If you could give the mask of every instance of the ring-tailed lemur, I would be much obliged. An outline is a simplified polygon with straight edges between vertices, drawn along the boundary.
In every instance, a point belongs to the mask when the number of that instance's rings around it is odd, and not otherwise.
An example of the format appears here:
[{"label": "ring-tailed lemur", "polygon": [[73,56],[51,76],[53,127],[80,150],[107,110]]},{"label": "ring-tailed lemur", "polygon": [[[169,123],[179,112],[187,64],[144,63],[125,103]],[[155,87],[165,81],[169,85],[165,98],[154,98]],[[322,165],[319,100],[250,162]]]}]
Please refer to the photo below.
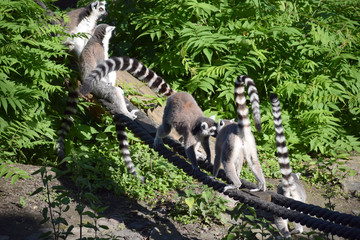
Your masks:
[{"label": "ring-tailed lemur", "polygon": [[219,132],[216,138],[215,151],[215,158],[213,172],[213,177],[217,176],[221,163],[223,164],[226,175],[234,185],[225,189],[225,191],[234,187],[239,188],[242,184],[239,177],[243,162],[245,156],[250,168],[258,181],[258,188],[250,190],[253,191],[257,191],[261,190],[266,191],[266,184],[263,172],[260,164],[258,158],[255,139],[251,131],[250,121],[248,115],[248,109],[246,105],[246,100],[244,90],[244,84],[250,87],[248,92],[253,109],[254,118],[256,123],[256,129],[261,130],[259,99],[254,82],[251,78],[245,75],[240,75],[235,82],[235,99],[237,107],[238,119],[238,123],[224,123],[220,120]]},{"label": "ring-tailed lemur", "polygon": [[[115,28],[106,24],[101,24],[96,27],[93,36],[89,40],[82,52],[80,56],[79,66],[81,74],[81,78],[83,82],[90,73],[95,69],[97,65],[101,63],[105,60],[109,59],[108,54],[109,45],[109,41]],[[116,79],[116,71],[111,72],[100,80],[115,88],[108,87],[110,91],[114,93],[108,97],[112,98],[110,102],[115,105],[118,110],[130,118],[135,119],[136,117],[135,112],[129,112],[126,106],[123,90],[119,87],[115,87]]]},{"label": "ring-tailed lemur", "polygon": [[[106,24],[100,24],[96,26],[93,36],[88,40],[88,41],[80,55],[79,69],[81,73],[81,78],[83,82],[86,77],[90,72],[96,68],[96,66],[109,58],[108,55],[109,42],[113,32],[115,28],[114,26],[110,26]],[[116,79],[111,79],[111,83],[108,78],[102,79],[102,80],[108,83],[114,87]]]},{"label": "ring-tailed lemur", "polygon": [[162,138],[166,137],[171,131],[172,126],[184,139],[185,151],[187,156],[191,162],[193,167],[193,170],[198,171],[198,167],[196,154],[199,144],[201,144],[205,151],[206,155],[206,159],[210,164],[211,156],[209,142],[209,136],[216,136],[217,132],[217,124],[214,118],[209,118],[205,116],[195,100],[189,93],[183,92],[178,92],[168,97],[164,111],[162,124],[157,129],[156,136],[154,140],[154,148],[157,149],[162,143]]},{"label": "ring-tailed lemur", "polygon": [[[69,19],[69,22],[65,23],[66,32],[72,35],[80,33],[84,33],[90,36],[92,35],[99,19],[107,15],[105,7],[106,1],[98,2],[100,1],[96,1],[89,4],[85,7],[73,10],[66,13]],[[74,52],[76,57],[79,58],[81,53],[85,46],[88,40],[86,37],[74,37],[73,39],[69,37],[66,41],[65,44],[69,46],[70,50]]]},{"label": "ring-tailed lemur", "polygon": [[[108,47],[110,38],[115,27],[105,24],[97,25],[94,33],[87,43],[80,56],[79,66],[81,74],[81,79],[84,81],[87,75],[88,75],[95,69],[97,65],[108,59]],[[108,90],[113,93],[109,95],[111,101],[110,102],[114,104],[119,111],[132,119],[136,118],[134,110],[130,113],[127,108],[123,92],[121,88],[115,86],[116,76],[116,72],[112,72],[101,80],[108,85]],[[57,143],[58,155],[64,156],[63,152],[65,141],[65,137],[71,126],[67,126],[71,121],[70,116],[67,116],[67,112],[73,114],[76,110],[73,105],[77,103],[77,94],[76,93],[69,92],[69,98],[76,97],[76,99],[68,99],[69,106],[68,104],[65,112],[65,116],[59,132],[59,137]],[[129,172],[136,177],[138,174],[130,158],[128,146],[127,137],[124,126],[119,123],[116,123],[117,136],[120,144],[120,149]],[[144,180],[142,176],[139,177],[143,180]],[[109,82],[108,78],[112,78]]]},{"label": "ring-tailed lemur", "polygon": [[[303,186],[299,180],[299,174],[294,174],[291,169],[287,146],[282,124],[281,112],[280,103],[277,95],[273,93],[269,95],[270,97],[273,113],[274,123],[276,135],[276,141],[278,156],[278,160],[280,167],[280,171],[282,175],[282,181],[278,188],[278,193],[290,198],[303,202],[307,201],[306,200],[306,192]],[[281,234],[285,237],[291,237],[291,234],[302,233],[303,231],[303,227],[300,223],[295,223],[295,228],[290,234],[288,227],[288,220],[283,219],[279,217],[275,217],[275,223]]]},{"label": "ring-tailed lemur", "polygon": [[[148,86],[161,94],[169,96],[176,92],[159,76],[154,72],[135,59],[124,56],[122,57],[114,57],[104,61],[100,64],[83,80],[83,84],[80,88],[80,90],[72,91],[69,97],[64,119],[61,128],[56,146],[58,157],[61,161],[65,156],[65,138],[69,131],[72,124],[72,120],[71,115],[75,114],[77,105],[78,98],[81,94],[84,95],[91,92],[96,96],[104,97],[108,102],[112,101],[115,94],[114,90],[115,88],[101,80],[111,72],[123,70],[128,72],[142,81],[148,83]],[[128,147],[125,129],[123,125],[117,123],[116,126],[118,139],[120,143],[120,146],[125,162],[130,173],[137,174],[136,170],[128,153]]]}]

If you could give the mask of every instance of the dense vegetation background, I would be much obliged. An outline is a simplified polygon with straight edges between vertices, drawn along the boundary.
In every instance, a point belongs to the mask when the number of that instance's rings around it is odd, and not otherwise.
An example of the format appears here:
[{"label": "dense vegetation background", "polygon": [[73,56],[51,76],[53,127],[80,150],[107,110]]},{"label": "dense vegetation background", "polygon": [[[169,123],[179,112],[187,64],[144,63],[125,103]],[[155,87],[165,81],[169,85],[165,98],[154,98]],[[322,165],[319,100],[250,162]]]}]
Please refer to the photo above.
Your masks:
[{"label": "dense vegetation background", "polygon": [[191,92],[207,112],[215,113],[220,117],[231,118],[236,116],[233,102],[233,82],[237,75],[248,74],[255,80],[261,97],[264,128],[264,133],[258,136],[258,142],[267,150],[273,149],[273,135],[268,97],[269,92],[273,91],[279,94],[283,107],[285,129],[292,152],[317,153],[334,156],[345,151],[358,150],[360,101],[359,48],[359,22],[360,18],[358,1],[301,1],[262,1],[252,0],[242,1],[220,0],[205,1],[187,0],[183,1],[155,0],[153,1],[128,1],[123,5],[113,1],[110,5],[110,15],[107,21],[116,24],[118,33],[116,38],[111,42],[114,55],[125,54],[141,59],[161,74],[178,89]]},{"label": "dense vegetation background", "polygon": [[[234,118],[233,84],[236,77],[241,74],[249,74],[256,82],[261,100],[263,131],[256,136],[263,162],[274,158],[275,142],[270,105],[268,99],[269,92],[278,92],[282,104],[285,132],[292,159],[296,170],[316,175],[317,168],[306,170],[312,158],[317,157],[317,161],[324,161],[325,157],[343,157],[353,151],[360,151],[359,131],[360,125],[360,32],[360,6],[357,0],[338,1],[334,0],[265,1],[251,0],[236,1],[226,0],[209,0],[205,1],[189,0],[176,1],[166,0],[144,0],[115,1],[107,0],[109,15],[104,22],[115,25],[117,34],[111,41],[112,55],[126,55],[139,59],[164,77],[175,89],[191,92],[208,115],[217,114],[218,118]],[[41,8],[32,1],[23,0],[13,1],[5,0],[0,3],[0,103],[0,159],[18,162],[39,163],[46,159],[56,163],[54,145],[66,95],[64,79],[73,73],[66,64],[67,53],[62,43],[64,39],[61,27],[57,25],[49,25],[50,19]],[[111,123],[111,118],[89,119],[84,109],[75,120],[75,126],[67,145],[77,147],[82,151],[92,152],[96,141],[103,141],[105,145],[112,139],[114,148],[110,151],[116,151],[116,141],[107,125]],[[84,0],[77,3],[82,6],[91,1]],[[110,149],[103,147],[105,152]]]}]

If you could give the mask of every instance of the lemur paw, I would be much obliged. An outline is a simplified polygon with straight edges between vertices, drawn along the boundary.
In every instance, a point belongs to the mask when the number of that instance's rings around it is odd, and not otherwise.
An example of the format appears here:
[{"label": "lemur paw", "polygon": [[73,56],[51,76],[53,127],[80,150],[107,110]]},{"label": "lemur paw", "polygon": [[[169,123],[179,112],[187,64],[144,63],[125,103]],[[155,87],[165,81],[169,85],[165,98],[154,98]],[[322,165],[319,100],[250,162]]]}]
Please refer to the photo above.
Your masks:
[{"label": "lemur paw", "polygon": [[266,185],[264,184],[259,184],[257,188],[254,189],[250,189],[251,192],[264,191],[265,193],[266,189]]},{"label": "lemur paw", "polygon": [[303,231],[303,227],[301,226],[299,227],[295,226],[295,229],[290,232],[291,235],[296,234],[301,234]]},{"label": "lemur paw", "polygon": [[256,188],[254,189],[250,189],[250,192],[257,192],[261,190],[260,188]]},{"label": "lemur paw", "polygon": [[206,156],[201,153],[202,152],[197,151],[195,152],[196,156],[196,159],[199,160],[205,161],[206,160]]},{"label": "lemur paw", "polygon": [[228,185],[224,187],[223,192],[225,192],[232,189],[237,189],[239,188],[233,185]]},{"label": "lemur paw", "polygon": [[250,192],[253,192],[264,191],[265,193],[266,189],[266,188],[260,187],[261,188],[250,189]]},{"label": "lemur paw", "polygon": [[137,109],[135,109],[130,112],[131,117],[129,117],[133,120],[135,120],[137,118],[136,113],[136,112],[140,111]]}]

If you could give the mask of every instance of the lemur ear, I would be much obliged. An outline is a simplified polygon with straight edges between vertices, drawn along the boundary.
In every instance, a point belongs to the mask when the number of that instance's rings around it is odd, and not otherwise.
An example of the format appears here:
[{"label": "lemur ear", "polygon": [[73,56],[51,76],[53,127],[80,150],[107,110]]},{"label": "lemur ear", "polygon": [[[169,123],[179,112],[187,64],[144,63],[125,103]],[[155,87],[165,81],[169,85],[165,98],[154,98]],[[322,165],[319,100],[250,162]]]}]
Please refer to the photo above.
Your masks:
[{"label": "lemur ear", "polygon": [[225,125],[225,123],[223,119],[220,119],[218,123],[218,127],[221,127]]},{"label": "lemur ear", "polygon": [[201,129],[204,130],[208,128],[208,124],[206,122],[202,122],[201,125]]},{"label": "lemur ear", "polygon": [[300,179],[300,173],[295,173],[298,179]]},{"label": "lemur ear", "polygon": [[96,1],[91,4],[92,8],[95,8],[96,9],[99,4],[99,1]]},{"label": "lemur ear", "polygon": [[115,28],[115,26],[110,26],[107,28],[108,32],[112,32]]},{"label": "lemur ear", "polygon": [[215,120],[216,116],[217,115],[213,115],[213,116],[208,117],[213,120]]},{"label": "lemur ear", "polygon": [[228,121],[232,122],[230,123],[234,123],[235,119],[234,118]]}]

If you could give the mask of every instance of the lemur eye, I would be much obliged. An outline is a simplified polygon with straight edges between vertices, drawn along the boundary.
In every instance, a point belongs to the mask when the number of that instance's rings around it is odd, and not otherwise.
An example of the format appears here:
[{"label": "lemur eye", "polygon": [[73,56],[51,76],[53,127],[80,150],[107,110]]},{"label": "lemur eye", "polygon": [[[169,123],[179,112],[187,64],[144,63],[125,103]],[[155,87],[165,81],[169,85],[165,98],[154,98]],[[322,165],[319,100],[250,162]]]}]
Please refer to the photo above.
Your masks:
[{"label": "lemur eye", "polygon": [[101,6],[99,9],[100,12],[104,11],[104,10]]}]

